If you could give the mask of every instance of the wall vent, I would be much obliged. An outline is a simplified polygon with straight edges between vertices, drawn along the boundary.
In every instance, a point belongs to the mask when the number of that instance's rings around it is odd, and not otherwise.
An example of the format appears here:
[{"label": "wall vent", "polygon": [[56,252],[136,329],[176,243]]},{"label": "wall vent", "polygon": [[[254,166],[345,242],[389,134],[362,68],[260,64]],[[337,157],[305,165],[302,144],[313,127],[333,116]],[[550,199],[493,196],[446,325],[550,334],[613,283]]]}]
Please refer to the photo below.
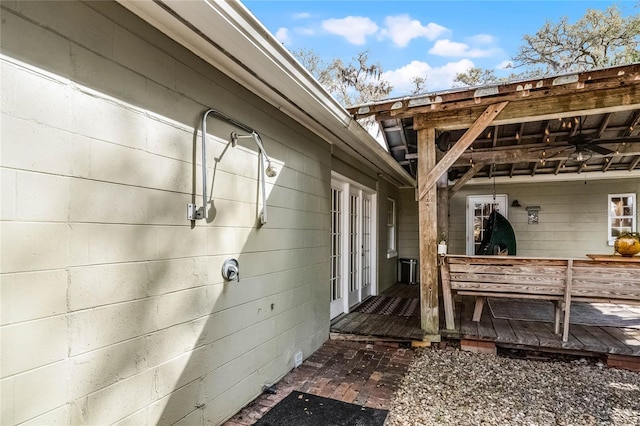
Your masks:
[{"label": "wall vent", "polygon": [[303,364],[303,353],[304,352],[300,351],[296,353],[295,352],[294,361],[294,368],[296,368]]}]

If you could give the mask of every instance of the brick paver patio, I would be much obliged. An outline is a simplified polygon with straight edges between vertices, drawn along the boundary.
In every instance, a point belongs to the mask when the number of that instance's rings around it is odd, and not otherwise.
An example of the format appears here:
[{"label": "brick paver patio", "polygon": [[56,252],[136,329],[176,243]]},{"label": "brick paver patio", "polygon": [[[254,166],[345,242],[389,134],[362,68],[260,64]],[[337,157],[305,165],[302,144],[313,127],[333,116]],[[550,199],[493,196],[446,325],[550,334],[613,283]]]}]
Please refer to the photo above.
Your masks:
[{"label": "brick paver patio", "polygon": [[293,391],[300,391],[373,408],[389,409],[394,395],[413,358],[414,352],[411,348],[404,348],[397,344],[374,344],[363,342],[354,342],[334,340],[328,340],[320,349],[313,354],[298,368],[293,370],[275,385],[276,394],[264,394],[258,397],[228,421],[224,426],[251,425]]}]

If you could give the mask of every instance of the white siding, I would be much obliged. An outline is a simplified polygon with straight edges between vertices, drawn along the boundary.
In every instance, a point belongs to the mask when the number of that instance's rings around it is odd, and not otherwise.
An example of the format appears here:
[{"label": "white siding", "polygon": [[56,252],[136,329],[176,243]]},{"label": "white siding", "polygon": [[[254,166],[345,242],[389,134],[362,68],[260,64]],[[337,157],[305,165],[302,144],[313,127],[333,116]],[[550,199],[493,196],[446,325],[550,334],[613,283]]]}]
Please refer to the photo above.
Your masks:
[{"label": "white siding", "polygon": [[[292,368],[294,353],[302,349],[306,358],[329,336],[329,196],[331,157],[329,146],[116,4],[99,2],[2,2],[2,232],[1,236],[2,346],[2,424],[154,424],[161,423],[219,424]],[[198,221],[193,228],[185,216],[188,202],[201,203],[199,120],[206,107],[213,107],[257,129],[281,173],[268,181],[269,223],[257,228],[257,151],[251,140],[229,149],[217,164],[233,126],[213,118],[209,119],[208,176],[214,199],[210,222]],[[219,270],[227,257],[239,257],[241,282],[224,283]]]}]

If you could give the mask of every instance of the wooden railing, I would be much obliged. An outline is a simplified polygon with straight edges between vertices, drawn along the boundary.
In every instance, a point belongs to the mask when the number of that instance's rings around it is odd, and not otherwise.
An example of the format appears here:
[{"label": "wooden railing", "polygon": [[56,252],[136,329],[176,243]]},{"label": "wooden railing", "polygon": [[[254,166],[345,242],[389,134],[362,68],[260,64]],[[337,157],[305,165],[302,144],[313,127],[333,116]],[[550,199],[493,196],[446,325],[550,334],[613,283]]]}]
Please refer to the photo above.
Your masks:
[{"label": "wooden railing", "polygon": [[447,255],[442,258],[440,263],[445,313],[445,325],[447,329],[454,329],[454,294],[476,296],[476,301],[473,320],[479,322],[486,297],[536,299],[549,300],[555,303],[555,332],[559,335],[561,318],[564,310],[563,333],[563,342],[568,340],[571,301],[596,301],[640,304],[640,263],[624,262],[610,260],[603,261],[551,258],[535,258],[504,256],[465,256]]}]

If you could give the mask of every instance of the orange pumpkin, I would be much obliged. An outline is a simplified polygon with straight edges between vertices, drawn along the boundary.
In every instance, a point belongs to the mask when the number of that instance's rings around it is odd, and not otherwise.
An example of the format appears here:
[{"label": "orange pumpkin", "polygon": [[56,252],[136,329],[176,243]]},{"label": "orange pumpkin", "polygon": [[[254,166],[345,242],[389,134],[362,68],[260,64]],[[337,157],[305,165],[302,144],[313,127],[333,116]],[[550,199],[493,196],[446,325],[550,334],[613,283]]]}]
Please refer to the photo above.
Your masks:
[{"label": "orange pumpkin", "polygon": [[640,234],[636,232],[631,233],[622,233],[616,240],[614,244],[614,248],[615,252],[621,255],[626,257],[630,257],[635,255],[640,252]]}]

